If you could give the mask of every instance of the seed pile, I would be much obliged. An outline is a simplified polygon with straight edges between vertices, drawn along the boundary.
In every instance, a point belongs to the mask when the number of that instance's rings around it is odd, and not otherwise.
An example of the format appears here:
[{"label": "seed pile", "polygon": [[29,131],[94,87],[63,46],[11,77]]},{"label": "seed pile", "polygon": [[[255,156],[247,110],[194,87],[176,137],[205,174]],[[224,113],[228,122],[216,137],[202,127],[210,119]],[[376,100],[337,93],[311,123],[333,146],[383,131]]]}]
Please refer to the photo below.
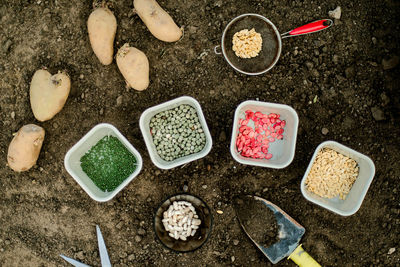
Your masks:
[{"label": "seed pile", "polygon": [[241,58],[252,58],[258,56],[259,52],[261,51],[262,45],[262,39],[261,34],[256,32],[254,28],[249,31],[248,29],[245,29],[235,33],[232,41],[233,45],[232,48],[236,55],[237,56]]},{"label": "seed pile", "polygon": [[[272,113],[268,114],[264,114],[258,111],[253,113],[251,110],[245,110],[246,119],[239,119],[239,132],[236,141],[236,147],[242,156],[263,159],[271,159],[273,156],[268,150],[270,143],[274,143],[276,139],[280,140],[283,139],[284,128],[286,124],[286,121],[280,119],[280,114]],[[254,128],[248,125],[250,121],[254,121]]]},{"label": "seed pile", "polygon": [[350,191],[352,186],[357,178],[359,171],[356,161],[333,150],[328,148],[325,148],[319,151],[308,175],[305,182],[307,190],[308,190],[324,198],[332,198],[339,196],[340,199],[344,200]]},{"label": "seed pile", "polygon": [[196,213],[195,209],[192,204],[186,201],[175,201],[169,206],[168,210],[163,213],[163,218],[162,222],[166,231],[169,232],[169,236],[177,240],[180,239],[186,241],[188,237],[195,235],[196,231],[199,227],[201,225],[201,221]]},{"label": "seed pile", "polygon": [[204,147],[206,143],[206,137],[195,108],[189,105],[184,104],[175,108],[161,112],[152,117],[149,124],[151,133],[158,155],[163,159],[167,161],[172,161],[181,157],[200,152]]},{"label": "seed pile", "polygon": [[136,168],[136,159],[132,154],[120,141],[117,137],[111,136],[105,136],[92,147],[80,160],[82,169],[95,184],[103,191],[108,192],[112,191],[117,187],[128,177],[133,173]]}]

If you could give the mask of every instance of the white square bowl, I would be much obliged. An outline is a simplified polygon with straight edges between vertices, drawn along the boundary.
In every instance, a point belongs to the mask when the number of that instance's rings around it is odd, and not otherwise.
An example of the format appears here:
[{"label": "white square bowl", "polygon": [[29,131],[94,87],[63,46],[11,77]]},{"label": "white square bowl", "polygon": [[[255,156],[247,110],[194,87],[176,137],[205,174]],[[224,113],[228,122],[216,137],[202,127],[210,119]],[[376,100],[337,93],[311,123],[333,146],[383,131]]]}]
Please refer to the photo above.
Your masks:
[{"label": "white square bowl", "polygon": [[[209,153],[212,147],[212,139],[204,116],[200,105],[194,98],[186,96],[180,97],[155,106],[147,109],[143,112],[140,118],[140,128],[143,136],[151,159],[154,164],[161,169],[170,169],[187,163],[204,157]],[[151,135],[149,126],[151,118],[155,115],[163,111],[175,108],[183,104],[191,105],[195,109],[197,113],[202,127],[206,137],[206,143],[203,149],[197,153],[178,158],[172,161],[166,161],[161,158],[158,154]]]},{"label": "white square bowl", "polygon": [[[358,211],[362,203],[375,174],[375,167],[373,161],[368,157],[352,149],[334,141],[325,141],[318,146],[315,151],[301,182],[301,192],[306,199],[331,211],[343,216],[349,216]],[[338,197],[330,199],[321,197],[307,190],[305,182],[318,153],[322,148],[330,148],[356,161],[359,168],[359,172],[358,176],[345,200],[342,200]]]},{"label": "white square bowl", "polygon": [[[118,130],[112,124],[102,123],[94,127],[84,136],[67,152],[64,160],[64,164],[67,171],[83,189],[91,198],[99,202],[105,202],[110,200],[130,182],[138,175],[142,167],[142,158],[140,154]],[[128,177],[116,188],[110,192],[105,192],[99,189],[83,170],[82,170],[80,161],[81,157],[87,153],[89,149],[93,147],[100,140],[106,136],[112,136],[117,137],[134,156],[136,159],[137,166],[133,173]]]},{"label": "white square bowl", "polygon": [[[232,133],[230,149],[233,158],[240,163],[250,165],[273,168],[279,169],[287,167],[292,161],[294,157],[296,144],[298,126],[299,120],[296,111],[291,107],[287,105],[250,100],[242,102],[237,108],[235,112]],[[239,123],[239,119],[245,119],[245,110],[251,110],[254,112],[258,111],[264,113],[273,113],[280,114],[280,119],[286,121],[286,126],[285,126],[282,140],[277,140],[269,145],[269,152],[274,156],[270,159],[255,159],[241,156],[236,147],[236,141],[239,131],[240,126]]]}]

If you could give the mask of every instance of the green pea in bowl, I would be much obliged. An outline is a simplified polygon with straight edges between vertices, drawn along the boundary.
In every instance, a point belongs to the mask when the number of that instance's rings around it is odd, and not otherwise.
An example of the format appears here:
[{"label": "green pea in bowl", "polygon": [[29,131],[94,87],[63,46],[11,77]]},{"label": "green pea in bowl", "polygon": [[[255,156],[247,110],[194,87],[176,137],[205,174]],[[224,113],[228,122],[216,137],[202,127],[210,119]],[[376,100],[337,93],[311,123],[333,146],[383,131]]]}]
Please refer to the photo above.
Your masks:
[{"label": "green pea in bowl", "polygon": [[204,157],[210,152],[212,145],[212,139],[203,113],[200,105],[193,97],[183,96],[147,109],[143,112],[140,118],[140,128],[148,151],[151,159],[154,164],[161,169],[170,169]]}]

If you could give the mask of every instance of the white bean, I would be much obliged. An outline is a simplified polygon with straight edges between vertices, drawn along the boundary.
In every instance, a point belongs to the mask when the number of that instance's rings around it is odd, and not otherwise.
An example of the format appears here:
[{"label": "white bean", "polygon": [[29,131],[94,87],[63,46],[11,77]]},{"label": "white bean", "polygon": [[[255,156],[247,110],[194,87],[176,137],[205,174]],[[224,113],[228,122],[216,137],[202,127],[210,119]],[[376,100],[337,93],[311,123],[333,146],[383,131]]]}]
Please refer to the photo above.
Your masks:
[{"label": "white bean", "polygon": [[174,238],[174,234],[170,232],[169,235],[170,237]]},{"label": "white bean", "polygon": [[174,209],[177,210],[178,208],[178,203],[175,201],[174,200],[173,205]]},{"label": "white bean", "polygon": [[187,237],[186,239],[186,236],[180,235],[180,239],[184,241],[186,241]]},{"label": "white bean", "polygon": [[194,229],[198,229],[200,227],[196,225],[192,225],[191,228]]},{"label": "white bean", "polygon": [[192,230],[191,235],[192,236],[194,236],[196,232],[196,230]]}]

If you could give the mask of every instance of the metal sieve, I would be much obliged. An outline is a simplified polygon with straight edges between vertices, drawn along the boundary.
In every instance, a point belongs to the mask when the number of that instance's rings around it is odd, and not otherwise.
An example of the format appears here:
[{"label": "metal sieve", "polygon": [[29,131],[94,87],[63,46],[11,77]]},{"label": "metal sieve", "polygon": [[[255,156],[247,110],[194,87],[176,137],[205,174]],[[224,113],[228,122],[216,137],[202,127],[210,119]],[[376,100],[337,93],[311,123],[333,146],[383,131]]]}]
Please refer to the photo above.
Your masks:
[{"label": "metal sieve", "polygon": [[[317,32],[326,29],[333,25],[333,21],[329,19],[325,19],[312,22],[288,32],[280,34],[275,25],[268,19],[261,15],[248,13],[249,14],[243,14],[231,20],[224,30],[222,35],[221,44],[214,47],[214,52],[217,54],[223,54],[224,58],[233,68],[241,73],[249,75],[260,75],[270,70],[277,62],[281,54],[282,47],[282,43],[281,39],[289,37]],[[262,35],[262,48],[258,56],[251,58],[238,58],[232,48],[232,38],[235,33],[244,29],[253,29]],[[221,52],[217,50],[221,49]]]}]

